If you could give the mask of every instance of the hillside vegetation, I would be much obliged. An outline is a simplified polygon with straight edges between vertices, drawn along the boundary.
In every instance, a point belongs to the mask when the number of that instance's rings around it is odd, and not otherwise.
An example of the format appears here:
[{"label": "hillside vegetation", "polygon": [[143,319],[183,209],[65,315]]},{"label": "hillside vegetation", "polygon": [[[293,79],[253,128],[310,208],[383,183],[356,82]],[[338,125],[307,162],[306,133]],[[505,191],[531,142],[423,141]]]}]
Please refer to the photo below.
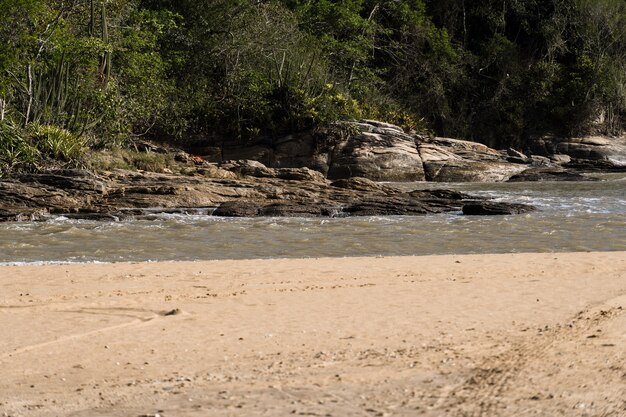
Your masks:
[{"label": "hillside vegetation", "polygon": [[622,135],[626,126],[626,0],[267,0],[0,0],[0,175],[18,167],[29,170],[49,159],[63,166],[80,160],[86,147],[111,147],[145,135],[167,141],[246,141],[262,136],[277,136],[351,118],[375,118],[420,131],[474,140],[496,147],[521,146],[528,137],[545,134],[580,135],[591,133]]}]

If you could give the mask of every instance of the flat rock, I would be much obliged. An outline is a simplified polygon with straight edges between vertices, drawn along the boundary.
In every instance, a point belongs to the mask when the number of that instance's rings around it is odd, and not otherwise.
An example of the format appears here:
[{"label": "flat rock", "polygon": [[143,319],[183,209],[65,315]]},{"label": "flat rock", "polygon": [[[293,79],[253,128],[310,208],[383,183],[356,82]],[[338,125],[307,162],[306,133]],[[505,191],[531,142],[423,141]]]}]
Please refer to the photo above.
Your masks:
[{"label": "flat rock", "polygon": [[529,182],[552,181],[598,181],[597,178],[586,176],[578,172],[573,171],[560,168],[539,167],[537,168],[531,168],[524,171],[511,177],[507,182]]},{"label": "flat rock", "polygon": [[86,170],[78,170],[66,169],[64,170],[53,170],[41,173],[31,174],[23,174],[16,177],[17,181],[28,183],[36,183],[47,186],[64,189],[79,191],[90,191],[102,194],[106,193],[106,183],[100,178],[91,172]]},{"label": "flat rock", "polygon": [[380,184],[368,179],[359,177],[352,177],[354,178],[342,179],[334,181],[329,185],[332,187],[356,191],[360,191],[376,193],[384,193],[386,188],[386,187]]},{"label": "flat rock", "polygon": [[261,176],[236,175],[236,178],[212,178],[201,175],[180,175],[118,170],[100,173],[93,177],[74,172],[64,173],[59,172],[22,176],[17,179],[0,181],[0,221],[26,221],[46,219],[49,215],[63,215],[70,218],[109,221],[131,218],[152,219],[161,213],[197,214],[236,217],[278,216],[285,217],[328,217],[382,215],[421,215],[459,211],[468,200],[476,201],[481,199],[454,191],[444,190],[417,190],[409,192],[363,178],[352,178],[337,180],[331,184],[323,178],[322,174],[308,169],[274,169],[255,162],[239,164]]}]

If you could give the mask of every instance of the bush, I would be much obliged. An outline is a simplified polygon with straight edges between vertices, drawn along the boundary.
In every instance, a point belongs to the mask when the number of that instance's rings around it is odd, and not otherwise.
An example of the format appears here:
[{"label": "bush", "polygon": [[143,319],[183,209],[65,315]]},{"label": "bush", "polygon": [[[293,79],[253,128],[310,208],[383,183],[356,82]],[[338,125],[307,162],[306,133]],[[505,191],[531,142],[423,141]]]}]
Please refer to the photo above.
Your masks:
[{"label": "bush", "polygon": [[28,128],[33,146],[39,151],[42,157],[71,164],[79,163],[86,150],[86,145],[84,140],[65,129],[51,125],[30,124]]},{"label": "bush", "polygon": [[36,167],[39,157],[39,151],[29,143],[24,136],[22,129],[9,122],[5,121],[0,123],[0,177],[6,176],[13,171],[20,169],[32,169]]}]

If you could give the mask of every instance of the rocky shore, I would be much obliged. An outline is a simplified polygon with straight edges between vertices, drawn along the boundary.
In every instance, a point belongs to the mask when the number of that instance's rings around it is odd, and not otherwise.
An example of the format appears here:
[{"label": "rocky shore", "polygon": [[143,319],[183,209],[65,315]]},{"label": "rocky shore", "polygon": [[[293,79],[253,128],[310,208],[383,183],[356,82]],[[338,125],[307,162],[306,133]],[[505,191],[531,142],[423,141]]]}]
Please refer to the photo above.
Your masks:
[{"label": "rocky shore", "polygon": [[539,155],[528,155],[515,150],[498,151],[477,143],[445,138],[428,138],[405,133],[399,127],[375,121],[345,123],[337,132],[329,132],[321,139],[310,133],[286,137],[271,143],[258,143],[240,147],[194,149],[193,153],[163,149],[146,143],[140,148],[145,152],[172,152],[182,168],[179,174],[166,169],[161,173],[115,169],[95,173],[85,170],[54,170],[33,174],[24,174],[0,181],[0,221],[29,221],[46,219],[56,214],[77,218],[111,220],[154,215],[158,213],[204,213],[208,215],[234,217],[278,216],[332,217],[378,215],[420,215],[456,211],[469,215],[517,214],[534,210],[532,206],[492,201],[448,190],[424,190],[408,192],[378,182],[422,181],[445,182],[469,182],[594,180],[581,174],[580,168],[599,170],[626,170],[626,141],[595,138],[565,142],[545,137],[535,145]]},{"label": "rocky shore", "polygon": [[[462,210],[465,205],[479,206],[486,202],[458,192],[442,190],[405,192],[361,178],[354,178],[330,182],[308,168],[264,171],[275,173],[273,177],[236,177],[232,172],[216,168],[214,174],[222,174],[224,178],[209,178],[199,175],[190,176],[124,171],[120,170],[96,174],[80,170],[69,170],[19,176],[14,179],[0,182],[0,221],[22,221],[43,220],[55,214],[73,218],[103,220],[119,220],[131,217],[144,217],[160,213],[205,213],[209,215],[232,217],[281,216],[331,217],[375,215],[421,215]],[[511,214],[530,211],[533,207],[504,203],[489,203],[489,208],[484,214]]]}]

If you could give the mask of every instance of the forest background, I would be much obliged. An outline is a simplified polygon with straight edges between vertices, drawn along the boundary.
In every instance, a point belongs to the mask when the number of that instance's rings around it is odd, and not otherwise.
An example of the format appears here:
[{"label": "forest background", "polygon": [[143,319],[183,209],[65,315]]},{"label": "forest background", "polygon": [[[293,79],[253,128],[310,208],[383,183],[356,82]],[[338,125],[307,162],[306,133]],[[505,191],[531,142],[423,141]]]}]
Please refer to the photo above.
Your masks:
[{"label": "forest background", "polygon": [[626,129],[626,0],[256,0],[0,0],[0,177],[17,169],[32,169],[45,160],[74,162],[84,157],[86,149],[119,147],[144,137],[180,144],[187,141],[244,143],[263,137],[271,138],[328,125],[341,119],[372,118],[397,124],[408,130],[478,141],[494,147],[523,147],[527,139],[541,135],[573,136],[591,134],[621,136]]}]

